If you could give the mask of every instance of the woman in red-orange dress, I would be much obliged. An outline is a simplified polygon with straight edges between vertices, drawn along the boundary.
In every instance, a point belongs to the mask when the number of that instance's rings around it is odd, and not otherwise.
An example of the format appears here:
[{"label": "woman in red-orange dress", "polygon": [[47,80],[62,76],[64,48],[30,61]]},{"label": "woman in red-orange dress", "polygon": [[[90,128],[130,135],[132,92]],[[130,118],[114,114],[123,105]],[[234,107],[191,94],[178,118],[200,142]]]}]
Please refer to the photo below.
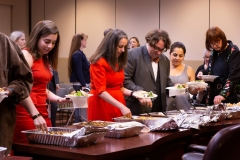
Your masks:
[{"label": "woman in red-orange dress", "polygon": [[[51,80],[52,74],[49,67],[56,69],[57,65],[58,52],[59,42],[60,41],[59,36],[59,32],[56,25],[52,21],[47,20],[37,23],[30,35],[29,40],[27,44],[27,50],[22,50],[24,56],[32,70],[33,78],[33,86],[31,91],[30,96],[23,100],[16,108],[16,123],[14,135],[13,142],[27,142],[26,136],[20,131],[27,130],[31,130],[36,128],[40,130],[47,130],[47,127],[51,127],[51,122],[48,117],[47,106],[46,100],[49,99],[51,101],[61,103],[66,102],[67,100],[56,95],[47,89],[47,83]],[[23,106],[28,106],[32,107],[35,106],[39,112],[34,115],[31,115],[25,110]],[[47,126],[41,126],[38,125],[38,119],[46,121]],[[34,119],[34,124],[32,123]]]},{"label": "woman in red-orange dress", "polygon": [[126,107],[125,102],[124,95],[133,96],[133,92],[127,89],[122,86],[124,79],[124,74],[123,67],[125,67],[127,59],[127,49],[128,39],[126,34],[121,30],[117,29],[113,29],[107,33],[103,40],[96,51],[90,59],[90,69],[91,87],[91,91],[89,91],[94,95],[88,98],[88,120],[96,120],[113,121],[113,118],[121,116],[131,117],[131,111]]}]

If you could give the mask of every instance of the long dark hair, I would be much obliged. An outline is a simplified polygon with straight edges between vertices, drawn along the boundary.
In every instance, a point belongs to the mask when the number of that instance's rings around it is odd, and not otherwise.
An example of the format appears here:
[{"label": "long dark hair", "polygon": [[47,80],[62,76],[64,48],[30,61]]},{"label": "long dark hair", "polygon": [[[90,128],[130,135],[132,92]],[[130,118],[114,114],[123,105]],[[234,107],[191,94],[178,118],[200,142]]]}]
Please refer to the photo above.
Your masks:
[{"label": "long dark hair", "polygon": [[72,38],[71,46],[70,48],[68,62],[68,77],[70,78],[72,71],[72,58],[73,54],[74,54],[79,50],[81,46],[81,42],[84,38],[88,38],[88,36],[82,33],[80,34],[75,34]]},{"label": "long dark hair", "polygon": [[[33,57],[35,61],[36,60],[40,58],[42,58],[44,63],[45,68],[49,68],[49,64],[51,65],[53,69],[57,70],[58,60],[58,55],[60,39],[59,31],[55,23],[49,20],[45,20],[37,23],[30,34],[29,39],[26,46],[29,48],[30,53]],[[40,38],[43,37],[50,35],[51,34],[57,34],[57,39],[54,47],[48,54],[41,56],[38,51],[38,43]]]},{"label": "long dark hair", "polygon": [[184,56],[186,54],[186,50],[185,45],[181,42],[175,42],[171,45],[170,50],[170,55],[172,53],[175,48],[181,48],[183,50]]},{"label": "long dark hair", "polygon": [[[125,32],[119,29],[112,29],[107,33],[98,47],[94,54],[90,57],[89,61],[94,64],[95,63],[101,58],[105,58],[108,63],[114,71],[119,71],[123,69],[126,65],[127,61],[128,48],[127,50],[128,45],[124,46],[124,51],[118,58],[116,54],[118,44],[120,40],[124,38],[127,40],[128,40],[128,38]],[[118,64],[118,66],[115,65]]]}]

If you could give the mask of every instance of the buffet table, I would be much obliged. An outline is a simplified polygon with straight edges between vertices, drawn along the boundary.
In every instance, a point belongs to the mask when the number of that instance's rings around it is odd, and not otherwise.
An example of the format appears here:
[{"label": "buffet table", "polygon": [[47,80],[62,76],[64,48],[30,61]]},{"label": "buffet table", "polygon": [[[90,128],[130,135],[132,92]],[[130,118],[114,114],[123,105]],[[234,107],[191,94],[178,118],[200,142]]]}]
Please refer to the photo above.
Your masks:
[{"label": "buffet table", "polygon": [[[172,160],[180,160],[182,155],[185,151],[186,147],[190,144],[196,142],[201,144],[208,143],[209,139],[218,131],[223,128],[231,125],[240,123],[240,119],[236,119],[234,120],[225,120],[215,123],[211,123],[207,126],[201,127],[201,130],[191,129],[180,129],[179,131],[171,132],[158,132],[142,133],[138,136],[120,139],[109,138],[105,138],[101,144],[96,144],[85,147],[77,148],[73,148],[57,146],[45,145],[39,144],[17,143],[13,144],[13,149],[16,155],[27,156],[32,157],[37,160],[40,159],[57,159],[61,160],[66,159],[96,160],[117,159],[115,160],[121,159],[128,160],[132,159],[149,160],[161,159]],[[208,141],[204,138],[207,137]]]},{"label": "buffet table", "polygon": [[96,144],[85,147],[77,148],[73,148],[47,145],[37,144],[17,143],[13,144],[13,149],[15,154],[31,156],[35,159],[54,159],[54,157],[57,159],[61,158],[64,159],[99,160],[114,159],[125,159],[123,160],[132,159],[174,159],[178,159],[184,152],[184,147],[187,143],[186,140],[190,140],[192,134],[191,130],[181,129],[180,131],[174,132],[158,132],[142,133],[138,136],[131,137],[122,139],[106,138],[104,140],[101,144]]}]

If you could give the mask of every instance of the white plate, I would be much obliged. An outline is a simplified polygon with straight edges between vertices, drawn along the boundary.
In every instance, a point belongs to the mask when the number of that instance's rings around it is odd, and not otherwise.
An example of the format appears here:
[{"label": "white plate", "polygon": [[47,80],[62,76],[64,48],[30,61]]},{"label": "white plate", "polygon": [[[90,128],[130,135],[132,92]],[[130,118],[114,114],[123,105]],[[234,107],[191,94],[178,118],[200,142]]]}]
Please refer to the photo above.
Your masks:
[{"label": "white plate", "polygon": [[68,98],[87,98],[91,96],[93,96],[93,94],[89,94],[86,96],[82,96],[68,95],[64,95]]},{"label": "white plate", "polygon": [[175,87],[167,87],[166,89],[170,90],[169,91],[169,97],[175,96],[179,95],[184,94],[186,93],[186,89],[188,88],[179,88],[179,89]]},{"label": "white plate", "polygon": [[201,76],[204,81],[208,82],[212,82],[218,77],[220,76],[210,75],[203,75]]},{"label": "white plate", "polygon": [[2,91],[4,92],[0,92],[0,95],[6,95],[10,92]]},{"label": "white plate", "polygon": [[172,87],[168,87],[165,89],[174,90],[184,90],[184,91],[188,88],[180,88]]},{"label": "white plate", "polygon": [[153,97],[148,97],[147,94],[148,96],[148,92],[144,91],[142,93],[136,94],[134,95],[138,98],[155,98],[159,95],[157,95],[153,93]]},{"label": "white plate", "polygon": [[189,87],[202,88],[206,88],[208,84],[204,82],[197,82],[193,81],[195,82],[187,82],[187,84]]}]

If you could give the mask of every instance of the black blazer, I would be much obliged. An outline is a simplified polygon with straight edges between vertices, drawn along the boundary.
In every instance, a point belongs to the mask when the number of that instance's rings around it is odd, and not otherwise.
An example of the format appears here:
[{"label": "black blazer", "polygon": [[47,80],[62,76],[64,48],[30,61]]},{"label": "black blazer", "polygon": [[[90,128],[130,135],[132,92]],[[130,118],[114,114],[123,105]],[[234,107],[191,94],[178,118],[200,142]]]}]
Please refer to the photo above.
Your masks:
[{"label": "black blazer", "polygon": [[48,89],[55,94],[56,94],[56,84],[59,84],[59,79],[58,72],[54,70],[53,71],[53,75],[51,80],[48,84]]},{"label": "black blazer", "polygon": [[[128,57],[128,61],[127,66],[124,71],[125,71],[124,87],[135,91],[139,90],[150,91],[156,92],[157,87],[152,66],[152,62],[149,55],[147,50],[146,45],[132,49],[129,50]],[[160,57],[160,62],[159,60],[158,65],[160,72],[160,94],[157,96],[160,96],[162,105],[164,112],[166,109],[166,87],[174,85],[169,77],[170,71],[170,63],[168,58],[163,54],[162,54],[158,57]],[[130,97],[126,97],[126,101],[127,105],[131,110],[133,114],[145,113],[143,112],[145,111],[149,111],[149,107],[142,106],[139,102],[139,101],[134,98]]]}]

